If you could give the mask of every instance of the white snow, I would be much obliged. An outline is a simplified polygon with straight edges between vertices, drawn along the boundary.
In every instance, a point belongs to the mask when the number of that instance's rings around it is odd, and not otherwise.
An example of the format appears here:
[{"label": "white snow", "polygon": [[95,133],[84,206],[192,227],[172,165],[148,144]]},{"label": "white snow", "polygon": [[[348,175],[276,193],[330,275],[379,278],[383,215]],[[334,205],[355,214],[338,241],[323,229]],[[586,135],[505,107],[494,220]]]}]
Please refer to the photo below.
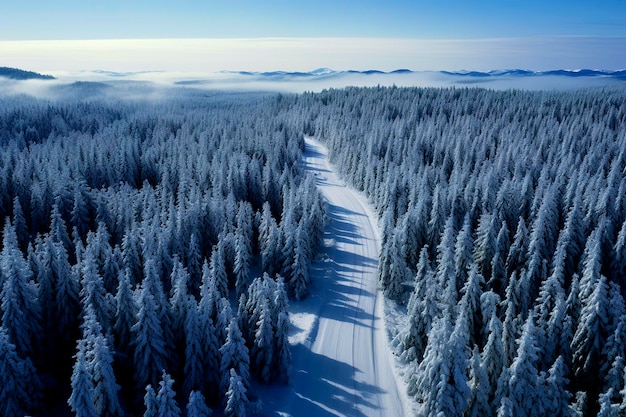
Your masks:
[{"label": "white snow", "polygon": [[311,269],[312,283],[310,287],[311,293],[306,300],[292,303],[290,307],[292,330],[290,337],[293,355],[293,372],[291,385],[282,388],[259,387],[259,393],[264,405],[264,414],[286,416],[388,416],[399,417],[410,414],[404,386],[394,371],[383,318],[383,298],[377,287],[377,268],[380,239],[376,219],[365,198],[345,185],[335,174],[327,159],[327,150],[317,141],[306,138],[305,168],[315,175],[316,183],[328,203],[329,224],[326,230],[326,252],[322,260],[313,264]]}]

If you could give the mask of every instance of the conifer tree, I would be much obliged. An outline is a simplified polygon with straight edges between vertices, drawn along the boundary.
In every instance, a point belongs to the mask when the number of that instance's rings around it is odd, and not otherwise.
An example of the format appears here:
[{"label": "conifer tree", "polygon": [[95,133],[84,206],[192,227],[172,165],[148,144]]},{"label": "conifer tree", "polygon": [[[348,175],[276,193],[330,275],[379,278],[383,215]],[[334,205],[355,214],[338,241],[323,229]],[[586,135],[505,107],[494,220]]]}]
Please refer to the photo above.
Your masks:
[{"label": "conifer tree", "polygon": [[189,288],[191,293],[197,295],[201,284],[202,272],[202,253],[198,235],[195,231],[191,233],[188,252],[186,254],[187,261],[186,265],[189,276]]},{"label": "conifer tree", "polygon": [[76,187],[74,193],[74,200],[73,207],[71,213],[71,218],[72,226],[76,228],[79,236],[84,239],[87,235],[87,233],[90,229],[91,225],[91,219],[89,214],[88,207],[83,195],[82,191],[80,187]]},{"label": "conifer tree", "polygon": [[143,276],[143,264],[141,258],[141,252],[139,239],[140,239],[138,231],[136,226],[134,227],[131,226],[124,235],[122,239],[122,256],[124,267],[131,271],[131,284],[135,284],[142,281]]},{"label": "conifer tree", "polygon": [[219,298],[226,297],[228,296],[228,280],[225,263],[224,252],[222,245],[218,244],[211,254],[209,270],[216,284],[216,287],[219,294]]},{"label": "conifer tree", "polygon": [[483,213],[480,217],[474,249],[474,261],[478,267],[478,271],[486,280],[490,280],[492,275],[492,270],[491,265],[497,250],[497,239],[498,229],[496,225],[496,216],[488,213]]},{"label": "conifer tree", "polygon": [[256,329],[254,341],[250,354],[253,366],[261,382],[266,383],[270,383],[274,351],[274,332],[272,326],[272,321],[271,312],[267,300],[264,300],[260,306],[261,310],[259,320],[256,324]]},{"label": "conifer tree", "polygon": [[119,398],[119,393],[120,387],[117,383],[113,370],[113,356],[107,338],[101,334],[97,334],[93,343],[92,362],[89,366],[92,376],[94,389],[93,394],[93,398],[95,409],[99,416],[106,416],[115,417],[124,415]]},{"label": "conifer tree", "polygon": [[157,312],[156,302],[153,295],[145,287],[138,290],[138,297],[137,304],[140,306],[137,315],[137,320],[131,329],[134,336],[133,340],[136,388],[140,390],[147,385],[156,385],[162,370],[166,369],[168,353],[166,347],[162,325]]},{"label": "conifer tree", "polygon": [[150,384],[145,387],[146,392],[143,399],[144,403],[145,411],[142,417],[158,417],[158,403],[156,398],[156,394],[154,390]]},{"label": "conifer tree", "polygon": [[288,334],[290,323],[288,315],[287,306],[288,301],[283,279],[279,276],[277,280],[277,284],[274,293],[274,305],[276,317],[276,321],[274,329],[275,334],[274,339],[274,353],[273,358],[274,360],[273,371],[275,378],[284,383],[289,383],[291,375],[292,360],[290,346],[288,338]]},{"label": "conifer tree", "polygon": [[88,366],[83,348],[79,348],[76,357],[76,361],[71,380],[72,393],[67,402],[77,417],[98,417],[99,415],[95,408],[93,397],[94,390],[93,381],[88,369]]},{"label": "conifer tree", "polygon": [[185,350],[184,373],[183,394],[189,393],[193,390],[204,390],[203,365],[203,348],[202,341],[203,337],[198,315],[197,304],[193,300],[188,305],[188,310],[186,315],[185,328]]},{"label": "conifer tree", "polygon": [[489,333],[486,344],[481,355],[482,363],[488,378],[489,386],[495,391],[499,378],[502,373],[503,369],[509,365],[507,362],[502,341],[502,331],[503,327],[502,323],[494,312],[489,321],[488,330],[489,328]]},{"label": "conifer tree", "polygon": [[566,416],[570,415],[570,404],[571,395],[567,390],[569,382],[568,377],[568,371],[563,357],[560,355],[548,371],[546,376],[544,372],[545,380],[543,384],[543,392],[540,396],[543,411],[546,415],[559,416]]},{"label": "conifer tree", "polygon": [[229,374],[229,382],[228,389],[226,392],[226,406],[224,412],[226,417],[246,417],[246,409],[248,404],[248,400],[246,394],[247,389],[242,379],[237,373],[235,369],[231,368]]},{"label": "conifer tree", "polygon": [[594,290],[587,299],[583,300],[580,320],[578,325],[571,345],[573,356],[572,358],[575,375],[585,384],[598,382],[594,376],[594,370],[598,368],[600,361],[601,350],[606,340],[606,331],[608,316],[608,287],[606,282],[606,278],[602,276]]},{"label": "conifer tree", "polygon": [[[51,270],[56,279],[55,303],[54,303],[56,310],[54,315],[59,331],[61,346],[68,347],[74,341],[70,339],[77,336],[78,322],[78,317],[80,309],[80,303],[79,298],[80,288],[78,278],[72,270],[65,247],[59,242],[48,241],[51,253]],[[61,339],[66,336],[66,340]]]},{"label": "conifer tree", "polygon": [[[445,310],[451,310],[455,307],[458,300],[458,292],[456,286],[456,273],[454,259],[454,240],[455,234],[454,225],[454,219],[450,216],[444,225],[440,243],[437,248],[437,256],[436,260],[437,266],[435,276],[438,288],[438,300],[440,304],[438,307],[440,311]],[[451,314],[449,312],[442,314]]]},{"label": "conifer tree", "polygon": [[[540,403],[542,394],[540,390],[539,382],[539,376],[537,365],[540,348],[536,343],[536,331],[534,323],[534,317],[532,313],[526,321],[524,326],[516,356],[508,371],[509,381],[502,381],[508,385],[508,397],[513,415],[520,416],[532,416],[534,412],[536,404]],[[502,401],[499,408],[503,407]]]},{"label": "conifer tree", "polygon": [[456,275],[456,287],[457,291],[460,291],[467,279],[470,265],[474,263],[473,258],[473,248],[474,244],[472,238],[471,221],[470,215],[466,215],[463,224],[462,228],[459,232],[456,239],[455,248],[454,259]]},{"label": "conifer tree", "polygon": [[0,290],[0,306],[2,313],[1,322],[8,334],[10,342],[14,344],[19,355],[24,357],[33,354],[36,350],[38,341],[37,337],[41,335],[41,307],[38,302],[38,288],[32,281],[32,272],[22,253],[19,249],[15,229],[7,218],[3,233],[3,246],[0,252],[0,279],[3,284]]},{"label": "conifer tree", "polygon": [[42,387],[39,378],[31,361],[28,357],[20,357],[14,344],[10,341],[8,333],[4,325],[0,325],[0,412],[3,416],[12,417],[20,417],[31,412],[36,412],[40,401]]},{"label": "conifer tree", "polygon": [[524,218],[520,216],[515,235],[508,254],[506,264],[507,270],[509,275],[516,271],[519,271],[525,264],[526,266],[529,234]]},{"label": "conifer tree", "polygon": [[288,338],[288,333],[290,322],[286,312],[279,312],[277,321],[275,337],[274,362],[273,370],[279,382],[289,383],[291,377],[292,359],[289,341]]},{"label": "conifer tree", "polygon": [[52,210],[50,214],[50,236],[55,242],[59,242],[63,244],[69,255],[75,246],[72,242],[70,238],[68,233],[66,224],[63,218],[58,205],[56,201],[52,206]]},{"label": "conifer tree", "polygon": [[300,237],[302,237],[302,229],[298,228],[297,232],[298,236],[293,253],[293,262],[290,268],[291,272],[291,277],[289,284],[294,297],[298,300],[305,298],[308,290],[309,279],[309,274],[308,270],[309,266],[309,261],[306,254],[304,246],[301,243]]},{"label": "conifer tree", "polygon": [[469,402],[469,408],[466,414],[470,417],[487,417],[492,415],[489,403],[489,397],[491,390],[487,373],[483,366],[478,348],[475,345],[470,362],[470,378],[468,384],[471,394]]},{"label": "conifer tree", "polygon": [[102,277],[98,271],[96,260],[91,250],[85,251],[81,271],[81,286],[80,295],[83,306],[92,305],[98,321],[107,331],[112,326],[113,306],[112,296],[106,291]]},{"label": "conifer tree", "polygon": [[496,293],[503,294],[504,290],[507,284],[507,273],[505,264],[509,250],[509,232],[505,221],[503,222],[496,239],[496,246],[493,259],[491,263],[492,276],[488,283]]},{"label": "conifer tree", "polygon": [[19,199],[16,195],[13,200],[13,219],[12,223],[15,228],[18,246],[22,252],[25,252],[27,247],[30,240],[30,236],[28,228],[22,207]]},{"label": "conifer tree", "polygon": [[436,317],[437,311],[436,298],[433,297],[433,292],[436,287],[434,284],[434,274],[430,267],[428,257],[428,251],[427,247],[423,247],[420,253],[420,259],[418,265],[418,269],[415,280],[415,287],[408,303],[407,313],[408,317],[406,335],[404,336],[402,356],[410,360],[414,359],[421,360],[427,345],[427,339],[430,332],[431,326]]},{"label": "conifer tree", "polygon": [[264,240],[259,242],[261,253],[261,258],[263,271],[273,275],[281,270],[280,257],[281,235],[275,220],[272,216],[268,206],[267,211],[264,207],[261,223],[261,226],[267,229],[260,229],[260,234],[259,239],[263,238]]},{"label": "conifer tree", "polygon": [[210,409],[206,404],[205,399],[201,392],[197,391],[191,391],[189,395],[189,399],[186,408],[187,413],[186,416],[189,417],[209,417],[212,415],[212,411]]},{"label": "conifer tree", "polygon": [[115,337],[116,345],[119,351],[123,352],[127,355],[130,355],[132,351],[131,346],[133,338],[132,328],[135,324],[138,311],[138,307],[136,303],[130,281],[132,275],[130,269],[126,268],[125,270],[120,272],[120,276],[117,293],[115,299],[116,310],[115,321],[113,328]]},{"label": "conifer tree", "polygon": [[184,330],[188,305],[190,298],[188,291],[189,274],[183,266],[176,254],[173,260],[173,267],[170,279],[171,283],[170,300],[171,319],[172,332],[174,336],[174,345],[178,348],[183,346],[184,342]]},{"label": "conifer tree", "polygon": [[[241,230],[239,230],[239,225],[238,227],[235,239],[235,256],[234,271],[236,278],[235,289],[238,297],[247,290],[249,276],[251,257],[251,250],[248,233]],[[252,227],[246,224],[245,227]]]},{"label": "conifer tree", "polygon": [[234,369],[244,386],[249,387],[250,379],[250,363],[248,349],[238,327],[236,319],[233,318],[228,327],[228,335],[225,343],[219,350],[221,356],[220,363],[220,370],[221,378],[220,385],[222,394],[228,392],[231,377],[230,370]]},{"label": "conifer tree", "polygon": [[620,417],[619,405],[611,403],[611,397],[614,395],[611,387],[607,392],[600,394],[599,399],[599,410],[597,416],[600,417]]},{"label": "conifer tree", "polygon": [[169,374],[163,371],[161,382],[159,384],[160,388],[156,396],[157,413],[156,414],[157,417],[181,417],[181,411],[175,399],[176,395],[173,387],[174,381]]}]

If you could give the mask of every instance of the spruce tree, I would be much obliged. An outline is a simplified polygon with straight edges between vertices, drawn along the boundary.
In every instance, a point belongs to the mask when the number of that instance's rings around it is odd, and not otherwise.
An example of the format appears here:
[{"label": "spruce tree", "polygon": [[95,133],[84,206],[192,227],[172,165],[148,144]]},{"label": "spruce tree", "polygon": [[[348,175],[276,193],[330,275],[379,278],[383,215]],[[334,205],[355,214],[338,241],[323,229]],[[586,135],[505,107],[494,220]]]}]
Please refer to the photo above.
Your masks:
[{"label": "spruce tree", "polygon": [[14,344],[19,356],[26,357],[36,352],[38,341],[37,337],[41,335],[41,307],[38,302],[38,288],[32,281],[32,272],[22,253],[19,249],[15,229],[7,218],[3,233],[3,246],[0,252],[0,279],[3,284],[0,293],[2,317],[1,322],[8,334],[10,342]]},{"label": "spruce tree", "polygon": [[72,394],[68,400],[68,403],[77,417],[98,417],[99,415],[95,408],[93,396],[94,392],[93,380],[89,371],[89,366],[86,360],[85,355],[84,348],[79,347],[76,357],[76,361],[71,379]]},{"label": "spruce tree", "polygon": [[187,417],[209,417],[213,414],[211,410],[206,404],[205,399],[201,392],[197,391],[191,391],[189,395],[189,399],[186,407]]},{"label": "spruce tree", "polygon": [[226,406],[224,412],[226,417],[246,417],[247,413],[248,400],[246,394],[247,389],[242,379],[237,373],[235,369],[231,368],[229,374],[229,385],[225,395],[226,401]]},{"label": "spruce tree", "polygon": [[[295,242],[295,247],[293,253],[293,262],[290,268],[291,274],[291,279],[289,283],[292,292],[296,300],[300,300],[306,297],[308,291],[309,277],[309,261],[305,252],[305,249],[301,243],[300,238]],[[301,229],[299,228],[297,233],[301,237]]]},{"label": "spruce tree", "polygon": [[160,387],[156,397],[157,412],[156,417],[181,417],[181,411],[175,399],[176,395],[173,387],[174,381],[169,374],[163,371],[161,382],[159,384]]},{"label": "spruce tree", "polygon": [[138,292],[137,304],[140,306],[137,315],[137,320],[130,330],[133,332],[133,340],[136,389],[141,390],[148,384],[156,386],[161,373],[166,367],[168,353],[166,347],[162,325],[158,315],[156,302],[153,295],[145,288],[140,288]]},{"label": "spruce tree", "polygon": [[156,394],[154,390],[150,384],[145,387],[145,394],[143,399],[145,410],[143,417],[158,417],[158,403],[156,398]]},{"label": "spruce tree", "polygon": [[259,307],[261,310],[259,320],[256,324],[256,329],[254,341],[252,348],[250,352],[251,362],[260,381],[266,384],[270,382],[272,369],[274,350],[274,333],[272,325],[272,320],[270,307],[266,299]]},{"label": "spruce tree", "polygon": [[491,408],[489,404],[489,397],[491,392],[491,388],[486,370],[483,366],[478,348],[475,346],[470,361],[470,378],[468,384],[471,394],[469,402],[469,408],[466,414],[470,417],[487,417],[492,415]]},{"label": "spruce tree", "polygon": [[15,346],[10,340],[9,335],[4,325],[0,325],[0,414],[7,417],[20,417],[32,412],[37,412],[42,388],[39,378],[31,361],[28,357],[20,357]]},{"label": "spruce tree", "polygon": [[221,378],[220,382],[221,392],[224,393],[228,392],[231,377],[230,370],[233,369],[237,372],[238,377],[245,387],[249,387],[250,381],[250,363],[248,349],[238,327],[236,319],[233,318],[228,327],[228,335],[225,344],[219,350],[221,356],[220,363],[220,372]]}]

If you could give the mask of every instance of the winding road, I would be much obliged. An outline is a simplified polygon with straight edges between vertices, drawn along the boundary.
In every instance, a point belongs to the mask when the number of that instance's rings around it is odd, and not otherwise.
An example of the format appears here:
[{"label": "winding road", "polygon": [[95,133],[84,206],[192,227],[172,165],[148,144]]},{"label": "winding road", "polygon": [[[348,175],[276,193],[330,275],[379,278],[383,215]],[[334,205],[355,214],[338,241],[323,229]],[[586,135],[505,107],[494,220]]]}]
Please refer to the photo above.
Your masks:
[{"label": "winding road", "polygon": [[352,416],[356,417],[383,416],[401,417],[405,414],[403,397],[399,390],[386,338],[382,314],[383,304],[377,286],[377,270],[379,247],[379,238],[374,216],[363,197],[345,185],[335,174],[329,164],[325,147],[313,139],[306,139],[305,168],[315,175],[317,186],[327,200],[329,222],[325,234],[327,244],[325,261],[312,266],[313,281],[311,299],[304,302],[304,308],[309,310],[316,319],[308,334],[306,341],[293,346],[293,372],[291,384],[283,390],[272,406],[277,415],[299,417]]}]

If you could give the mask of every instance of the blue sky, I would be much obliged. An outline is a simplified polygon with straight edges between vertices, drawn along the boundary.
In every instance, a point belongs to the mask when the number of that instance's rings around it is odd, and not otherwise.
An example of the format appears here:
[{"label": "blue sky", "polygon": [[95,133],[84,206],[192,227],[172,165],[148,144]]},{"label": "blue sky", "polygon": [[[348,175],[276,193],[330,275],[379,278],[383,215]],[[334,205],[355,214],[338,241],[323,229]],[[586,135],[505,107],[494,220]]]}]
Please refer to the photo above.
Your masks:
[{"label": "blue sky", "polygon": [[[319,67],[342,69],[378,69],[389,70],[400,68],[440,70],[522,68],[532,69],[581,68],[626,69],[626,0],[567,1],[555,0],[412,0],[333,0],[213,1],[207,0],[17,0],[5,2],[0,9],[0,65],[17,66],[40,71],[72,71],[85,69],[190,71],[195,70],[308,70]],[[133,42],[120,40],[176,39],[175,43]],[[204,39],[206,42],[191,42],[187,39]]]},{"label": "blue sky", "polygon": [[551,0],[527,0],[521,1],[499,0],[415,0],[411,1],[331,0],[216,1],[204,0],[111,0],[105,1],[83,0],[22,0],[4,2],[0,16],[0,40],[47,39],[194,38],[234,37],[359,37],[476,38],[579,35],[592,36],[626,36],[626,4],[624,0],[571,1]]}]

